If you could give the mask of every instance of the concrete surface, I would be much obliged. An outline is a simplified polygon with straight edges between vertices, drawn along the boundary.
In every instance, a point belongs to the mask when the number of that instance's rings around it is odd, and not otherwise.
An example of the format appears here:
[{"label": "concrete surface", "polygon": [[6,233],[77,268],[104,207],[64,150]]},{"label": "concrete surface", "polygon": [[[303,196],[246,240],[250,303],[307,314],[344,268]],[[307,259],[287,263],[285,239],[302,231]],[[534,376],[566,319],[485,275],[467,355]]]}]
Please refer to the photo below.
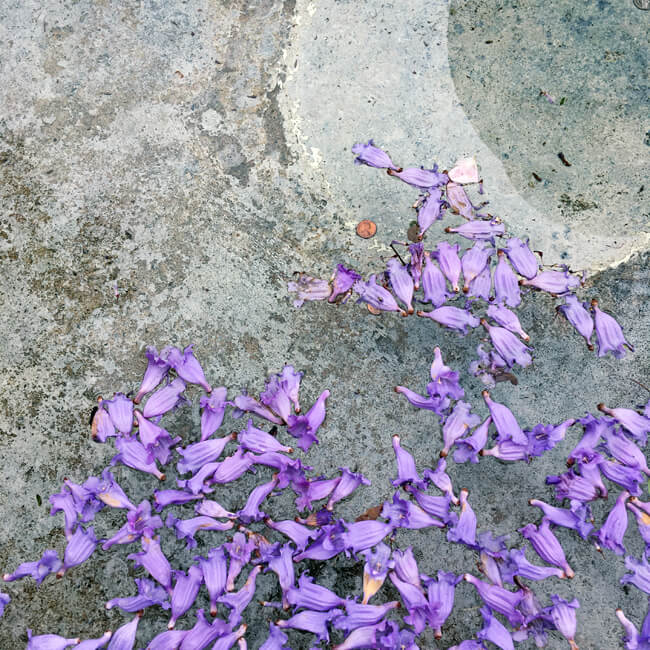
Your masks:
[{"label": "concrete surface", "polygon": [[[327,387],[332,391],[327,425],[308,462],[324,473],[344,464],[357,465],[374,483],[341,507],[342,516],[352,516],[387,497],[394,464],[389,438],[397,431],[422,466],[432,464],[439,446],[439,430],[391,391],[395,384],[424,387],[434,345],[440,345],[449,364],[463,370],[472,358],[477,337],[459,339],[417,319],[377,318],[354,306],[292,309],[285,282],[295,269],[326,275],[338,260],[354,264],[364,272],[377,268],[391,238],[403,238],[415,193],[374,170],[351,165],[352,143],[373,136],[403,164],[452,164],[458,156],[477,156],[491,207],[516,234],[528,234],[547,259],[596,270],[585,289],[620,318],[638,351],[622,361],[596,359],[553,313],[553,300],[535,295],[522,311],[522,322],[535,343],[536,361],[515,387],[500,384],[493,394],[510,405],[525,425],[579,415],[599,402],[630,407],[648,399],[638,384],[650,375],[647,188],[639,193],[647,144],[643,40],[649,15],[630,4],[510,3],[497,13],[488,3],[445,3],[273,2],[53,2],[4,2],[0,3],[2,42],[1,202],[0,445],[4,461],[0,473],[0,565],[3,571],[64,543],[60,521],[48,517],[47,495],[58,490],[64,476],[79,481],[105,467],[111,450],[90,443],[87,420],[97,395],[134,389],[144,369],[144,346],[193,343],[212,383],[260,390],[265,375],[289,360],[305,371],[305,402]],[[50,581],[38,591],[27,581],[6,586],[14,599],[0,623],[0,648],[22,648],[25,628],[71,635],[98,635],[126,619],[100,605],[129,588],[131,577],[124,550],[97,556],[61,581]],[[544,586],[580,598],[578,642],[582,648],[618,648],[621,634],[613,612],[618,605],[639,623],[646,609],[642,593],[618,585],[623,561],[564,534],[561,538],[577,576],[572,582]],[[533,464],[458,466],[450,470],[458,486],[467,487],[481,527],[502,535],[537,517],[525,503],[530,496],[549,497],[543,476],[561,471],[562,460],[579,435],[574,429],[566,443]],[[474,558],[435,533],[411,536],[424,571],[471,569]],[[464,586],[440,647],[447,647],[477,629],[480,616],[472,589]],[[358,569],[342,559],[318,577],[349,591],[361,588]],[[379,223],[375,240],[358,240],[353,226],[367,216]],[[136,499],[152,487],[126,471],[117,472]],[[539,44],[548,63],[537,66],[541,15],[547,41],[567,43],[570,50]],[[142,642],[166,617],[146,616],[142,624]],[[547,136],[547,155],[537,146],[556,120],[568,131]],[[481,414],[478,383],[465,379],[467,393]],[[540,88],[568,101],[551,105],[537,97]],[[554,157],[559,146],[574,166],[565,169]],[[597,111],[588,103],[601,89],[607,90]],[[631,521],[629,550],[641,550]],[[545,180],[529,188],[531,168]],[[178,421],[178,433],[190,434],[188,419]],[[310,647],[307,635],[295,638],[296,647]],[[259,628],[253,624],[251,647],[259,643]],[[266,611],[251,614],[251,621],[271,618]],[[190,555],[179,549],[177,563],[189,562]],[[557,636],[548,647],[566,647]]]}]

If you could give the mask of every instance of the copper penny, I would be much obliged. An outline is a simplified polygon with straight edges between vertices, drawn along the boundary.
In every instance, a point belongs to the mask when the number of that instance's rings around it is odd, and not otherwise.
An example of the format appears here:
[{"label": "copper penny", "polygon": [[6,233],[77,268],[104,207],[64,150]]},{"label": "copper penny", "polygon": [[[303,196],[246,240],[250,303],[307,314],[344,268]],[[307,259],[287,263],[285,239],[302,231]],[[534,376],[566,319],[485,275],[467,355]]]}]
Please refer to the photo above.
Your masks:
[{"label": "copper penny", "polygon": [[356,232],[358,236],[365,239],[372,238],[375,234],[377,229],[376,225],[373,221],[369,220],[363,220],[356,226]]}]

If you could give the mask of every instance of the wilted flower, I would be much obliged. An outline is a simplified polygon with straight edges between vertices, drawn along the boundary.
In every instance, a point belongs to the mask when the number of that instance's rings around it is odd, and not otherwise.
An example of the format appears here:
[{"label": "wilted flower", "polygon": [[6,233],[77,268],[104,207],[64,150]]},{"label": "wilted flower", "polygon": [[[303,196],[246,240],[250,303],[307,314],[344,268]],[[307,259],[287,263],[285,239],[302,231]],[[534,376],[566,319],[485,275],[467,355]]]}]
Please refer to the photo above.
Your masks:
[{"label": "wilted flower", "polygon": [[150,538],[145,536],[142,539],[143,552],[130,554],[127,558],[133,560],[136,567],[141,566],[160,584],[171,593],[171,581],[172,572],[171,567],[167,558],[163,553],[158,538]]},{"label": "wilted flower", "polygon": [[466,250],[461,259],[461,264],[464,281],[463,292],[468,294],[470,287],[470,283],[483,272],[485,268],[489,266],[491,256],[494,252],[493,248],[487,247],[485,241],[477,241],[474,246]]},{"label": "wilted flower", "polygon": [[448,296],[446,279],[436,263],[431,258],[431,254],[427,251],[425,254],[425,262],[422,273],[422,288],[424,296],[424,302],[431,302],[435,307],[439,307],[444,304]]},{"label": "wilted flower", "polygon": [[439,639],[442,635],[442,626],[449,616],[453,608],[456,585],[462,580],[463,576],[457,576],[452,572],[439,571],[437,575],[437,580],[429,578],[426,584],[427,588],[427,605],[425,609],[425,614],[428,624],[434,631],[435,638]]},{"label": "wilted flower", "polygon": [[437,188],[430,188],[424,197],[418,203],[417,221],[419,228],[418,238],[422,238],[424,234],[434,222],[442,218],[442,210],[445,204],[442,198],[442,191]]},{"label": "wilted flower", "polygon": [[469,492],[465,489],[460,490],[460,498],[461,512],[460,516],[455,524],[448,529],[447,538],[450,542],[462,543],[468,546],[473,546],[476,541],[476,529],[477,523],[476,516],[467,499]]},{"label": "wilted flower", "polygon": [[459,293],[459,282],[462,266],[459,256],[459,244],[451,245],[447,241],[442,241],[437,244],[437,249],[430,254],[437,260],[441,270],[444,275],[450,283],[454,292]]},{"label": "wilted flower", "polygon": [[354,144],[351,149],[352,153],[356,155],[355,164],[364,164],[373,167],[383,169],[391,169],[398,172],[401,168],[396,167],[386,152],[379,148],[374,146],[373,140],[371,138],[366,144],[360,143]]},{"label": "wilted flower", "polygon": [[562,313],[581,336],[585,339],[588,349],[593,350],[594,348],[591,342],[591,337],[593,333],[594,325],[593,319],[587,310],[574,294],[569,294],[565,296],[565,304],[557,307],[557,310]]},{"label": "wilted flower", "polygon": [[533,359],[529,353],[530,349],[524,344],[513,334],[505,328],[490,325],[485,319],[481,319],[481,323],[488,331],[491,340],[495,348],[499,354],[506,362],[510,367],[516,363],[523,367],[530,365]]},{"label": "wilted flower", "polygon": [[64,554],[63,565],[57,573],[57,577],[62,577],[67,570],[82,563],[89,558],[95,550],[99,542],[94,533],[93,527],[90,527],[85,531],[79,526],[68,541]]},{"label": "wilted flower", "polygon": [[499,442],[506,440],[512,440],[515,444],[522,445],[527,445],[528,438],[519,425],[513,413],[504,405],[496,402],[491,399],[488,391],[484,390],[482,395],[490,412],[494,425],[499,435]]},{"label": "wilted flower", "polygon": [[298,587],[291,587],[287,593],[287,599],[290,604],[297,608],[301,607],[307,609],[324,612],[343,605],[345,601],[330,590],[313,582],[313,580],[307,573],[303,573],[298,580]]},{"label": "wilted flower", "polygon": [[[327,301],[333,304],[340,295],[347,296],[356,282],[362,279],[361,275],[352,269],[347,268],[341,264],[338,264],[332,278],[332,291]],[[344,297],[344,303],[347,298]]]},{"label": "wilted flower", "polygon": [[611,316],[598,308],[598,301],[594,299],[591,303],[594,316],[595,325],[598,347],[598,356],[601,357],[610,352],[617,358],[623,358],[625,355],[624,347],[627,347],[630,351],[634,351],[633,346],[626,341],[621,328],[617,321]]},{"label": "wilted flower", "polygon": [[31,576],[39,586],[49,574],[57,572],[62,567],[62,563],[55,550],[49,549],[43,552],[43,556],[37,561],[27,562],[20,564],[18,568],[11,574],[5,573],[2,578],[6,582],[11,582],[29,576]]},{"label": "wilted flower", "polygon": [[328,623],[343,613],[342,609],[332,609],[331,611],[319,612],[308,610],[299,613],[287,620],[280,620],[276,621],[276,625],[281,628],[289,628],[307,631],[317,635],[319,641],[324,641],[329,642]]},{"label": "wilted flower", "polygon": [[568,271],[544,271],[537,274],[534,278],[530,279],[524,278],[519,282],[524,286],[531,286],[537,289],[545,291],[553,295],[561,295],[566,294],[580,285],[580,279],[574,275],[570,275]]},{"label": "wilted flower", "polygon": [[475,183],[479,183],[479,175],[476,160],[473,158],[466,158],[457,162],[455,166],[447,173],[451,181],[462,184]]},{"label": "wilted flower", "polygon": [[[391,559],[391,550],[387,545],[383,543],[378,544],[375,551],[370,550],[366,550],[364,554],[365,560],[363,578],[363,605],[367,604],[369,600],[381,587],[389,570],[393,568],[394,563]],[[376,623],[376,620],[366,621],[369,623]],[[346,609],[349,609],[346,604]]]},{"label": "wilted flower", "polygon": [[572,500],[570,509],[558,508],[536,499],[530,499],[529,505],[540,508],[545,518],[555,525],[573,529],[577,531],[583,539],[587,539],[593,529],[593,524],[586,520],[592,516],[588,505],[576,500]]},{"label": "wilted flower", "polygon": [[489,607],[481,607],[480,612],[484,620],[484,626],[477,634],[478,639],[482,641],[489,641],[504,650],[514,650],[514,646],[511,634],[501,622],[493,616]]},{"label": "wilted flower", "polygon": [[371,275],[366,283],[359,279],[354,285],[354,291],[359,294],[359,302],[364,302],[377,309],[384,311],[392,311],[403,312],[392,295],[388,290],[377,284],[375,275]]},{"label": "wilted flower", "polygon": [[544,518],[538,528],[534,524],[529,524],[519,530],[523,537],[528,539],[540,558],[547,562],[563,569],[566,576],[571,579],[575,574],[568,564],[563,550],[559,542],[551,530],[549,520]]},{"label": "wilted flower", "polygon": [[550,616],[556,628],[569,642],[572,650],[577,650],[578,647],[575,643],[576,625],[576,616],[575,609],[579,608],[579,602],[575,599],[569,602],[556,595],[551,595],[553,606],[549,609]]},{"label": "wilted flower", "polygon": [[105,605],[106,609],[111,609],[116,606],[124,611],[132,613],[153,605],[159,605],[166,609],[170,607],[168,600],[168,593],[164,588],[145,578],[136,578],[135,581],[138,592],[136,596],[117,598],[107,601]]},{"label": "wilted flower", "polygon": [[521,299],[518,280],[515,274],[508,263],[503,250],[499,250],[497,254],[498,256],[498,263],[494,271],[494,284],[496,301],[500,303],[504,302],[512,307],[516,307],[521,303]]},{"label": "wilted flower", "polygon": [[516,314],[502,305],[490,305],[487,310],[487,316],[493,319],[499,325],[520,336],[524,341],[528,342],[530,338],[526,332],[524,331]]},{"label": "wilted flower", "polygon": [[122,393],[116,393],[112,399],[103,401],[102,406],[105,406],[112,422],[116,429],[123,435],[127,436],[131,433],[133,425],[133,402]]},{"label": "wilted flower", "polygon": [[523,615],[516,609],[525,594],[522,590],[512,592],[498,585],[485,583],[474,576],[466,573],[463,578],[475,587],[482,600],[492,609],[504,615],[512,626],[519,626],[524,620]]},{"label": "wilted flower", "polygon": [[475,414],[471,414],[471,405],[463,401],[457,401],[452,411],[446,419],[442,428],[444,445],[440,453],[440,457],[445,457],[457,439],[466,434],[472,427],[477,426],[480,422],[479,416]]},{"label": "wilted flower", "polygon": [[470,221],[455,227],[446,227],[445,232],[458,234],[468,239],[477,240],[488,240],[493,241],[495,236],[502,236],[506,230],[504,224],[497,219],[491,220],[476,220]]},{"label": "wilted flower", "polygon": [[453,212],[458,213],[466,219],[470,221],[475,219],[474,208],[463,187],[455,182],[449,182],[446,186],[446,197],[448,202],[451,207]]},{"label": "wilted flower", "polygon": [[418,188],[427,190],[436,187],[446,184],[448,180],[448,176],[444,173],[437,171],[437,164],[433,169],[429,170],[421,168],[407,168],[396,171],[388,168],[388,174],[398,178],[404,182]]},{"label": "wilted flower", "polygon": [[200,398],[199,405],[201,409],[201,441],[205,441],[209,438],[218,430],[222,423],[227,403],[227,389],[224,387],[216,387],[209,396],[203,396]]},{"label": "wilted flower", "polygon": [[26,650],[63,650],[68,647],[77,645],[81,642],[79,638],[73,638],[67,639],[58,635],[51,634],[47,634],[35,636],[32,635],[32,629],[27,629],[28,641]]},{"label": "wilted flower", "polygon": [[479,323],[479,319],[472,315],[470,311],[451,306],[443,306],[429,312],[418,311],[417,315],[423,317],[429,318],[437,322],[446,328],[458,331],[463,335],[467,334],[468,329],[478,327]]},{"label": "wilted flower", "polygon": [[[622,425],[624,429],[643,445],[645,445],[647,438],[647,433],[650,432],[650,418],[646,417],[631,409],[621,408],[610,409],[603,404],[599,404],[597,409],[611,416]],[[644,459],[643,464],[638,465],[645,468],[645,472],[650,474],[647,470],[647,466]]]},{"label": "wilted flower", "polygon": [[393,291],[397,297],[406,307],[408,315],[414,312],[412,303],[414,288],[414,281],[406,265],[401,264],[397,258],[393,257],[387,262],[387,271],[391,286]]},{"label": "wilted flower", "polygon": [[163,415],[186,401],[180,394],[185,390],[186,385],[182,378],[177,377],[162,388],[149,397],[143,409],[143,414],[145,418],[152,418]]},{"label": "wilted flower", "polygon": [[210,612],[213,617],[217,612],[216,604],[218,598],[225,592],[227,577],[227,560],[222,545],[211,549],[208,554],[207,558],[200,556],[194,558],[199,564],[205,585],[209,595],[210,603]]},{"label": "wilted flower", "polygon": [[297,297],[293,302],[294,308],[299,308],[303,305],[305,301],[315,301],[328,299],[330,297],[332,290],[328,282],[324,280],[312,277],[304,273],[298,273],[298,280],[289,282],[288,281],[287,288],[290,293],[296,293]]},{"label": "wilted flower", "polygon": [[509,238],[505,250],[512,265],[518,273],[528,279],[532,279],[537,275],[539,268],[537,259],[530,249],[527,242],[525,243],[517,238]]},{"label": "wilted flower", "polygon": [[618,555],[625,555],[625,550],[623,540],[628,524],[628,519],[626,507],[626,502],[630,495],[627,491],[623,491],[617,499],[615,505],[610,512],[605,522],[597,533],[597,538],[603,546],[613,551]]},{"label": "wilted flower", "polygon": [[146,394],[154,390],[167,375],[170,365],[167,360],[159,356],[155,347],[150,346],[146,348],[145,356],[148,358],[148,366],[146,370],[140,387],[133,401],[137,405]]}]

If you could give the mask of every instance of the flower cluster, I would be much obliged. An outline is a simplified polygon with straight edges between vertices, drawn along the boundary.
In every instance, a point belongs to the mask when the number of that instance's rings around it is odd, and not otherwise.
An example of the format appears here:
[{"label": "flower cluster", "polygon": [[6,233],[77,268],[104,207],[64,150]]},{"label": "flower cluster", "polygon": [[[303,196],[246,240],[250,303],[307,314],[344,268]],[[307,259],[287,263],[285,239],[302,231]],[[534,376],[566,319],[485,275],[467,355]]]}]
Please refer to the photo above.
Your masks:
[{"label": "flower cluster", "polygon": [[[301,374],[289,366],[269,378],[259,399],[242,393],[230,401],[225,387],[211,388],[190,347],[181,352],[173,348],[159,354],[152,348],[147,349],[148,367],[133,400],[120,393],[108,400],[100,400],[92,420],[92,437],[99,442],[113,440],[118,454],[111,460],[164,480],[174,459],[179,476],[174,487],[154,490],[153,498],[134,505],[109,468],[79,484],[66,480],[60,492],[51,496],[52,514],[62,513],[67,544],[62,558],[50,548],[37,561],[25,562],[3,577],[6,583],[30,576],[40,585],[51,573],[61,577],[100,550],[128,544],[141,548],[127,556],[144,574],[135,579],[136,595],[116,596],[104,605],[135,615],[118,629],[92,641],[28,632],[28,650],[70,647],[132,650],[140,619],[150,607],[169,611],[168,627],[149,642],[148,649],[246,648],[245,610],[255,596],[257,576],[271,571],[277,578],[279,601],[261,603],[279,611],[271,622],[264,650],[288,648],[287,629],[313,633],[321,643],[330,643],[330,633],[343,638],[336,648],[417,648],[416,639],[428,626],[439,639],[453,608],[455,588],[462,581],[473,585],[482,604],[484,623],[475,640],[457,646],[483,648],[487,640],[510,648],[514,639],[543,638],[547,630],[556,629],[573,641],[576,601],[568,603],[557,596],[543,609],[531,588],[521,581],[571,576],[570,568],[550,541],[552,534],[546,529],[521,531],[541,558],[552,566],[537,566],[526,560],[524,548],[507,548],[503,539],[477,532],[477,520],[464,489],[455,492],[443,457],[435,468],[418,471],[414,457],[402,447],[399,435],[392,436],[397,468],[392,498],[351,522],[334,516],[336,504],[370,481],[345,466],[332,478],[315,475],[276,434],[281,426],[307,451],[325,419],[326,390],[303,416],[299,400]],[[440,570],[435,578],[419,572],[412,549],[394,548],[394,534],[400,529],[446,529],[447,540],[475,550],[488,583],[469,573],[458,575]],[[341,553],[358,561],[363,580],[362,593],[339,595],[314,581],[302,562],[327,562]],[[162,416],[189,403],[184,391],[187,382],[202,386],[200,431],[196,442],[182,441],[161,426]],[[254,487],[239,510],[230,511],[215,500],[215,493],[245,474],[272,469],[271,479]],[[456,374],[444,365],[437,350],[431,399],[443,410],[463,396]],[[190,549],[208,543],[210,547],[187,568],[173,568],[162,534],[167,528]],[[97,514],[107,508],[124,513],[124,523],[110,538],[98,540],[91,525]],[[266,511],[273,498],[290,488],[300,517],[275,521]],[[253,415],[241,431],[217,437],[228,407],[234,417]],[[402,600],[374,604],[387,577]],[[162,516],[168,507],[183,506],[194,510],[190,517]],[[194,612],[194,626],[179,630],[176,622]],[[229,540],[214,545],[214,534],[234,531]],[[211,621],[197,604],[206,593]],[[269,432],[255,424],[253,417],[273,425]]]},{"label": "flower cluster", "polygon": [[[526,290],[539,290],[564,300],[556,307],[584,339],[591,350],[594,331],[600,357],[610,352],[619,359],[625,355],[625,347],[632,349],[616,319],[600,309],[596,298],[585,304],[574,294],[585,278],[566,269],[541,269],[539,260],[527,243],[516,237],[505,238],[505,226],[499,219],[479,211],[487,204],[473,205],[465,190],[467,184],[479,184],[479,192],[483,189],[474,160],[464,160],[448,172],[439,172],[437,166],[431,169],[396,167],[385,152],[374,146],[371,139],[367,144],[359,143],[352,148],[356,163],[386,169],[389,174],[418,189],[421,194],[416,202],[418,234],[414,243],[391,242],[407,246],[406,260],[399,255],[390,259],[381,273],[370,275],[366,281],[354,270],[338,264],[329,282],[301,273],[288,286],[289,291],[298,294],[293,306],[300,307],[305,301],[326,300],[330,303],[345,303],[352,294],[372,310],[394,312],[407,316],[414,313],[464,335],[482,324],[491,342],[491,350],[478,349],[479,358],[471,365],[471,371],[489,387],[510,376],[509,370],[515,365],[524,367],[533,363],[528,338],[514,310],[519,306]],[[443,217],[445,209],[467,220],[459,226],[447,227],[445,231],[475,242],[472,246],[462,250],[459,244],[441,240],[430,250],[426,250],[421,240],[433,223]],[[430,310],[415,309],[418,304],[432,306]],[[496,237],[506,242],[499,248],[495,245]]]}]

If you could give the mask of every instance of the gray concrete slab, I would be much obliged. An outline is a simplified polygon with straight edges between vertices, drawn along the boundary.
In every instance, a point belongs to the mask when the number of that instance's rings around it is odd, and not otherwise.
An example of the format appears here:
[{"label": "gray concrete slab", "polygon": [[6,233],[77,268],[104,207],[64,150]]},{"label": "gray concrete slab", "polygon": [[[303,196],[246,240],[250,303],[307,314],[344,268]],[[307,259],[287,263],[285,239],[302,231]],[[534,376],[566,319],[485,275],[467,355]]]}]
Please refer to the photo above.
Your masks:
[{"label": "gray concrete slab", "polygon": [[[374,483],[340,508],[349,517],[389,496],[393,462],[390,438],[396,431],[423,466],[433,463],[440,434],[425,414],[411,409],[392,392],[393,385],[424,386],[434,345],[441,345],[450,364],[461,369],[471,360],[477,338],[460,339],[416,319],[374,318],[361,308],[312,305],[293,311],[285,282],[295,269],[327,274],[338,260],[355,264],[366,273],[391,253],[385,244],[404,233],[413,192],[373,170],[353,167],[349,150],[354,141],[373,136],[404,164],[440,163],[444,168],[465,154],[478,157],[491,206],[516,234],[528,234],[551,261],[565,259],[575,266],[598,270],[585,288],[620,318],[638,351],[621,362],[596,359],[553,313],[553,300],[535,295],[522,312],[522,322],[536,343],[536,365],[521,374],[518,387],[499,385],[495,393],[528,424],[579,415],[599,402],[631,406],[647,399],[636,383],[649,375],[647,203],[639,191],[644,127],[640,130],[643,21],[649,16],[630,5],[569,7],[564,3],[510,5],[496,16],[489,5],[434,4],[269,2],[141,2],[129,7],[111,2],[0,3],[3,83],[0,160],[1,194],[0,446],[4,461],[0,474],[0,567],[10,568],[50,547],[65,547],[60,521],[48,518],[47,496],[67,477],[77,481],[104,468],[112,453],[90,442],[87,419],[97,395],[134,389],[144,368],[144,346],[193,343],[212,383],[260,390],[264,376],[289,360],[305,371],[305,400],[328,388],[332,391],[327,425],[308,461],[324,473],[344,464],[357,465]],[[69,635],[98,635],[124,620],[117,611],[105,612],[100,603],[128,589],[132,575],[123,551],[98,555],[86,565],[36,591],[30,583],[7,586],[14,599],[0,623],[0,648],[22,648],[25,627]],[[561,537],[578,577],[556,589],[581,599],[578,640],[582,648],[618,648],[620,635],[613,611],[619,605],[639,622],[646,604],[639,591],[617,587],[624,563],[567,535]],[[563,455],[578,435],[574,431],[564,445],[529,466],[487,463],[450,470],[457,484],[469,488],[480,526],[504,534],[536,517],[525,501],[532,495],[549,496],[543,476],[560,471]],[[424,570],[467,570],[474,559],[436,534],[409,536]],[[574,165],[546,175],[538,171],[558,164],[532,144],[561,115],[572,147],[555,138]],[[475,630],[479,611],[472,590],[463,586],[441,648]],[[550,36],[592,56],[567,69],[563,50],[543,45],[549,64],[537,69],[531,42],[539,37],[539,15],[549,21]],[[360,574],[343,559],[321,573],[321,579],[346,591],[360,588]],[[614,84],[626,97],[620,110],[609,92],[595,120],[589,96]],[[379,223],[378,237],[364,242],[354,235],[354,224],[367,216]],[[479,80],[500,80],[509,100],[521,108],[508,121],[497,85],[487,92]],[[135,499],[153,486],[119,470]],[[537,86],[568,99],[562,107],[537,101]],[[610,145],[593,157],[595,133],[607,124]],[[479,384],[466,379],[466,390],[480,412]],[[614,52],[612,65],[595,64],[596,50]],[[508,19],[522,36],[518,46],[506,40]],[[546,180],[529,188],[531,167]],[[143,620],[142,637],[162,620]],[[610,29],[612,44],[600,47],[601,33]],[[640,552],[632,523],[629,549]],[[188,563],[190,555],[179,549],[174,559]],[[253,613],[251,621],[270,619],[266,611]],[[189,436],[190,423],[178,421],[179,431]],[[536,73],[522,91],[521,78]],[[303,635],[295,647],[310,647]],[[565,647],[557,637],[549,647]],[[272,594],[271,578],[262,593]]]}]

